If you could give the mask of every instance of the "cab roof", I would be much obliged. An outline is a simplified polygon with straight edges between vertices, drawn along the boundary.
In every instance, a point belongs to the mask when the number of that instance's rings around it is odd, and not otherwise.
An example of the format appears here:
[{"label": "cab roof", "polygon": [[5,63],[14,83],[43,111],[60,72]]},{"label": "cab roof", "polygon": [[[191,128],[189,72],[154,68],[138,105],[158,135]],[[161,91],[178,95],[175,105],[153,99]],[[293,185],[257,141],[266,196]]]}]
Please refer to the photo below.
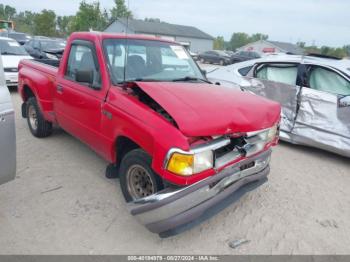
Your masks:
[{"label": "cab roof", "polygon": [[146,40],[158,41],[175,44],[179,44],[177,42],[152,36],[136,34],[115,33],[109,33],[94,31],[90,31],[92,32],[77,32],[73,33],[70,37],[75,39],[81,37],[81,38],[94,36],[95,37],[101,40],[113,38],[118,39],[125,39]]}]

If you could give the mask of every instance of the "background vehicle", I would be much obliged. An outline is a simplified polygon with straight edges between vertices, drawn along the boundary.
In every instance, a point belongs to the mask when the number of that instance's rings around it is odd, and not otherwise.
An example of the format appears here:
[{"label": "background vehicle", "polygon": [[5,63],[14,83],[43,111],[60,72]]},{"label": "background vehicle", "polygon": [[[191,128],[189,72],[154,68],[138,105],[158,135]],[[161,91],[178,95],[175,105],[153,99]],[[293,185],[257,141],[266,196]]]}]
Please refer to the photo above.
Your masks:
[{"label": "background vehicle", "polygon": [[28,42],[24,45],[24,46],[27,52],[33,57],[39,59],[56,59],[56,60],[61,58],[66,44],[64,40],[60,39],[54,39],[43,37],[35,37]]},{"label": "background vehicle", "polygon": [[[266,178],[269,171],[270,148],[277,143],[278,124],[280,116],[280,105],[247,93],[238,92],[208,83],[196,64],[182,46],[176,43],[151,37],[96,33],[73,33],[58,69],[52,60],[22,61],[20,65],[20,93],[23,99],[22,114],[26,117],[30,131],[37,137],[46,137],[52,133],[52,125],[56,124],[86,143],[110,163],[106,173],[108,177],[119,175],[122,192],[133,215],[152,232],[163,232],[192,220],[203,211],[247,183]],[[218,115],[218,111],[226,112]]]},{"label": "background vehicle", "polygon": [[219,69],[207,75],[212,80],[227,85],[231,83],[240,85],[242,89],[281,103],[282,107],[281,139],[294,143],[312,146],[350,157],[350,60],[340,60],[323,58],[312,56],[280,55],[273,55],[259,59],[228,66],[225,70]]},{"label": "background vehicle", "polygon": [[211,51],[207,51],[202,53],[198,55],[198,58],[201,63],[207,63],[225,65],[230,64],[231,62],[230,56],[228,55],[223,51],[218,51],[215,50]]},{"label": "background vehicle", "polygon": [[189,51],[190,54],[192,58],[196,61],[198,60],[198,53],[193,52]]},{"label": "background vehicle", "polygon": [[0,185],[11,180],[15,179],[16,169],[16,144],[15,127],[14,110],[12,104],[11,97],[8,89],[5,83],[5,77],[3,71],[2,60],[0,54]]},{"label": "background vehicle", "polygon": [[24,33],[17,32],[13,31],[2,31],[4,32],[0,32],[0,36],[10,38],[16,40],[19,44],[23,45],[28,42],[31,38],[30,36]]},{"label": "background vehicle", "polygon": [[261,55],[259,53],[251,51],[239,51],[230,56],[231,57],[231,61],[232,63],[236,63],[245,61],[255,59],[261,58]]},{"label": "background vehicle", "polygon": [[31,58],[22,46],[16,41],[12,39],[3,37],[0,37],[0,49],[2,57],[3,65],[3,67],[5,74],[6,83],[8,87],[16,87],[18,84],[18,66],[19,62],[23,59],[31,59]]}]

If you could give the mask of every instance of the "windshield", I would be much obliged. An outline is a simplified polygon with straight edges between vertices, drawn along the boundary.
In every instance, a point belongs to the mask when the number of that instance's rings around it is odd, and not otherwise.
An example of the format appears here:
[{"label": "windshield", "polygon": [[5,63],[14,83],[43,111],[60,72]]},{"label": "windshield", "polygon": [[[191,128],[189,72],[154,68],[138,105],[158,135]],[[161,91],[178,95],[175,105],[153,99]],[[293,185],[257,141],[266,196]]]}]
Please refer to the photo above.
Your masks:
[{"label": "windshield", "polygon": [[23,56],[28,55],[24,48],[17,42],[13,40],[14,41],[6,40],[0,40],[0,46],[1,54],[4,55],[16,55]]},{"label": "windshield", "polygon": [[205,77],[203,77],[202,73],[187,51],[180,45],[165,42],[148,40],[120,39],[106,39],[103,44],[105,55],[108,62],[111,75],[114,84],[122,83],[126,81],[174,81],[182,79],[193,80],[201,80],[205,81]]},{"label": "windshield", "polygon": [[8,37],[14,39],[18,41],[24,41],[26,40],[26,36],[25,34],[15,33],[10,33],[9,32]]},{"label": "windshield", "polygon": [[64,41],[56,40],[41,40],[41,45],[43,50],[47,50],[60,49],[64,49],[66,44],[65,43]]}]

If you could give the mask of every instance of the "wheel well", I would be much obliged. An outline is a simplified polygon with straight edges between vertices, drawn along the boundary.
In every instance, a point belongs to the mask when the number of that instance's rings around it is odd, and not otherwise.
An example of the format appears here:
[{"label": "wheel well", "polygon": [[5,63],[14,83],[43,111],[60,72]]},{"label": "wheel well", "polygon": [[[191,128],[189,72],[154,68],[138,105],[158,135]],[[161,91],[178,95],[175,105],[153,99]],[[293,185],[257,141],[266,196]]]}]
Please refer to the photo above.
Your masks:
[{"label": "wheel well", "polygon": [[28,85],[25,85],[23,88],[23,92],[25,101],[26,101],[31,97],[35,97],[35,95]]},{"label": "wheel well", "polygon": [[119,166],[121,162],[121,161],[126,154],[132,150],[139,148],[141,147],[133,141],[127,137],[123,136],[121,136],[117,138],[116,145],[116,157],[117,157],[116,161],[116,165]]}]

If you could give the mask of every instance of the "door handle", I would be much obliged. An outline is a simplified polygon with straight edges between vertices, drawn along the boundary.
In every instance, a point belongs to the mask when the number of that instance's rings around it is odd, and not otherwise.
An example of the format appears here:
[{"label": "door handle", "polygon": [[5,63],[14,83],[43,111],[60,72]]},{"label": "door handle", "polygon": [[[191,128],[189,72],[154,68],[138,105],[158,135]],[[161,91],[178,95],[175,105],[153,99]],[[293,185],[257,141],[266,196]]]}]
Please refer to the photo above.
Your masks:
[{"label": "door handle", "polygon": [[61,94],[62,92],[63,94],[63,86],[59,85],[57,85],[57,89],[56,87],[57,92]]}]

